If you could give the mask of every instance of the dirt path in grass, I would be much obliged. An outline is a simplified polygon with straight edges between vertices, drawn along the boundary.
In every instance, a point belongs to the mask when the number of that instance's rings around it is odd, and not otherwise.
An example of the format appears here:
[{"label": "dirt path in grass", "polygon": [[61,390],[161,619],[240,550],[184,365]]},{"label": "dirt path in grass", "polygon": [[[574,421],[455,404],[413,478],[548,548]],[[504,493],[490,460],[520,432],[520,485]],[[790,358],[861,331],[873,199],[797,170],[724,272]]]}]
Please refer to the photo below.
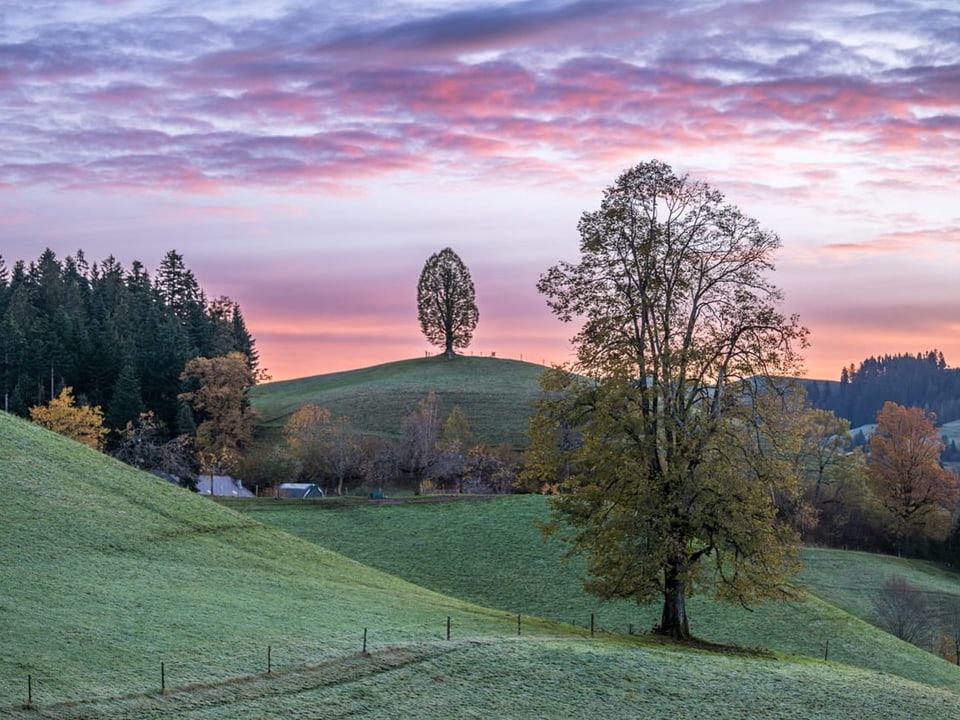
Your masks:
[{"label": "dirt path in grass", "polygon": [[458,642],[421,643],[393,646],[369,653],[333,658],[318,664],[281,670],[275,673],[250,676],[216,683],[175,688],[165,693],[142,694],[97,700],[69,702],[31,708],[0,708],[0,717],[60,720],[89,720],[93,718],[109,718],[113,720],[131,720],[198,717],[209,711],[221,718],[230,706],[241,708],[247,704],[256,704],[274,698],[278,701],[325,688],[336,688],[421,663],[434,661],[443,656],[467,651],[482,640],[466,640]]}]

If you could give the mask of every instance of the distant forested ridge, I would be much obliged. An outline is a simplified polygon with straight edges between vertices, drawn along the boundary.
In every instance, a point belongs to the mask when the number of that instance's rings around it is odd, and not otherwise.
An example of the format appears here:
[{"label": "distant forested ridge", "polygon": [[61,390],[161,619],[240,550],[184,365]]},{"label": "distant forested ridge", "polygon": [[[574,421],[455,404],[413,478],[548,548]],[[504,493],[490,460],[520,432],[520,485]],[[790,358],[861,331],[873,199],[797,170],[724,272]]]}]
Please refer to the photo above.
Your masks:
[{"label": "distant forested ridge", "polygon": [[867,358],[857,368],[853,365],[842,369],[839,382],[805,381],[808,397],[815,407],[833,411],[836,415],[849,419],[852,428],[875,422],[877,412],[887,400],[908,407],[917,407],[936,414],[939,423],[960,419],[960,370],[948,368],[942,352],[932,350],[925,353],[892,355]]},{"label": "distant forested ridge", "polygon": [[63,388],[71,385],[78,400],[103,407],[108,428],[120,429],[143,412],[153,411],[172,435],[186,430],[177,426],[189,421],[176,396],[182,391],[180,375],[188,361],[199,356],[212,357],[238,351],[246,355],[254,372],[259,364],[254,341],[248,331],[238,304],[223,296],[210,302],[177,252],[168,251],[153,279],[138,260],[127,269],[112,257],[90,264],[82,251],[61,260],[48,248],[34,262],[17,261],[11,269],[0,256],[0,408],[25,417],[30,407],[45,404]]}]

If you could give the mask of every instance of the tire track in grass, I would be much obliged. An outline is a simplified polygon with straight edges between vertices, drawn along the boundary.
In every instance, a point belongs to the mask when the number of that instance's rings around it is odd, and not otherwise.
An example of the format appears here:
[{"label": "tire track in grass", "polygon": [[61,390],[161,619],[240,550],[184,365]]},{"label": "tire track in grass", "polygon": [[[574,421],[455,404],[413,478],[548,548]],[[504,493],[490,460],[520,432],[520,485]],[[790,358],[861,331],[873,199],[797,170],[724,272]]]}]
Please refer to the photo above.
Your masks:
[{"label": "tire track in grass", "polygon": [[199,684],[170,689],[165,693],[140,694],[100,700],[67,702],[43,706],[0,709],[0,716],[7,718],[22,718],[60,720],[87,720],[98,717],[108,717],[115,720],[141,720],[145,718],[186,717],[190,714],[216,708],[221,711],[226,707],[245,704],[274,697],[289,697],[326,688],[335,688],[459,653],[468,652],[478,645],[504,642],[500,639],[490,640],[474,639],[450,642],[440,641],[387,646],[370,652],[337,657],[315,664],[283,669],[273,673],[243,677],[210,684]]}]

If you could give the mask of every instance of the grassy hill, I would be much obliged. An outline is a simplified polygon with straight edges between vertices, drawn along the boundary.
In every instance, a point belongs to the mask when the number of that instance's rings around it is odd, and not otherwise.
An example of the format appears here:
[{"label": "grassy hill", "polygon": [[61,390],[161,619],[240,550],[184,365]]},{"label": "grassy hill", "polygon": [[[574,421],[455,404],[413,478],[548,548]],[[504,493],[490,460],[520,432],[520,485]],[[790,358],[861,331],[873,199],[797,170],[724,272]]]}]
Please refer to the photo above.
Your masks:
[{"label": "grassy hill", "polygon": [[[782,656],[711,653],[661,644],[647,638],[603,634],[524,616],[518,638],[515,608],[491,610],[424,588],[258,522],[263,513],[241,513],[141,473],[27,423],[0,413],[0,489],[4,497],[0,542],[0,716],[14,718],[228,718],[367,717],[371,718],[530,717],[843,718],[865,713],[875,719],[949,717],[960,702],[958,676],[937,675],[946,664],[929,657],[924,683],[846,665]],[[512,530],[473,524],[464,515],[459,533],[471,540],[473,552],[499,547],[495,562],[484,569],[461,559],[480,581],[536,605],[536,587],[547,580],[547,565],[520,567],[507,542]],[[316,522],[333,521],[333,505],[272,501]],[[401,571],[416,576],[437,552],[423,537],[407,535],[405,541],[421,559]],[[413,506],[380,508],[413,532],[428,529],[406,521]],[[535,499],[521,498],[522,503],[451,505],[446,509],[523,508]],[[880,648],[895,669],[908,647],[894,641]],[[568,595],[561,613],[580,618],[579,599]],[[23,710],[30,675],[35,709]],[[368,653],[360,653],[364,628],[369,631]],[[169,692],[159,693],[161,662]],[[381,538],[380,554],[390,555],[387,536]],[[272,674],[266,675],[268,645],[272,652]],[[444,638],[447,617],[452,624],[452,639]],[[435,518],[444,527],[459,517]],[[809,628],[794,624],[791,633],[809,632]]]},{"label": "grassy hill", "polygon": [[[457,404],[464,410],[478,439],[494,446],[506,442],[517,448],[526,447],[528,419],[532,414],[531,404],[539,394],[538,380],[545,366],[515,360],[461,356],[452,360],[439,356],[400,361],[354,370],[266,384],[255,387],[252,393],[252,405],[261,415],[261,426],[269,436],[277,434],[290,414],[306,403],[314,403],[328,408],[335,417],[345,415],[361,430],[386,436],[398,437],[403,418],[416,409],[418,403],[431,390],[437,393],[444,416]],[[941,435],[960,442],[960,419],[941,425]],[[851,428],[851,435],[861,430],[868,436],[875,425],[868,425]],[[811,383],[839,385],[838,381],[802,380],[808,388]]]},{"label": "grassy hill", "polygon": [[443,417],[457,404],[463,409],[477,438],[493,446],[506,442],[516,447],[525,446],[528,420],[532,412],[531,404],[539,394],[538,380],[544,366],[514,360],[460,356],[453,359],[434,357],[393,362],[366,368],[256,386],[252,394],[252,405],[261,415],[261,424],[269,432],[278,432],[290,414],[306,403],[312,403],[329,408],[334,417],[346,415],[358,429],[387,436],[399,436],[403,418],[415,410],[422,399],[432,390],[437,394]]},{"label": "grassy hill", "polygon": [[[657,606],[640,608],[629,602],[602,603],[581,591],[582,562],[560,563],[564,548],[556,540],[544,543],[534,523],[548,519],[546,500],[543,496],[511,496],[479,501],[441,504],[417,502],[384,506],[364,502],[331,500],[309,505],[286,504],[279,506],[266,500],[228,503],[260,520],[365,563],[402,576],[422,586],[486,606],[588,627],[592,613],[596,627],[620,633],[648,631],[659,619]],[[692,632],[711,641],[821,658],[894,673],[913,680],[960,688],[960,670],[867,624],[874,594],[892,573],[905,575],[914,585],[960,598],[960,577],[927,563],[863,554],[809,548],[805,553],[806,568],[798,583],[806,591],[801,602],[768,604],[748,610],[694,597],[689,604]]]},{"label": "grassy hill", "polygon": [[438,637],[448,614],[478,633],[508,633],[514,628],[504,615],[430,592],[272,528],[4,413],[0,413],[0,489],[4,498],[0,546],[0,632],[6,649],[0,655],[0,709],[26,697],[27,674],[32,675],[37,698],[68,700],[143,692],[160,685],[160,664],[164,661],[171,685],[212,681],[265,670],[268,644],[278,665],[292,665],[360,649],[365,626],[377,643],[412,637]]}]

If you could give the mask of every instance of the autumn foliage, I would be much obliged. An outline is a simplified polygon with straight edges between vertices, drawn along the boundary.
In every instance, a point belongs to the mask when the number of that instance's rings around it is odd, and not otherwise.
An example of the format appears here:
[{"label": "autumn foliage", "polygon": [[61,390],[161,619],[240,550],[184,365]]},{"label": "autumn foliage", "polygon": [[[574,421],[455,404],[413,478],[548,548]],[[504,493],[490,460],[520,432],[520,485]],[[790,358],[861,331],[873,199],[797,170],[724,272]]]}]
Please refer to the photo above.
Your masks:
[{"label": "autumn foliage", "polygon": [[36,406],[29,409],[31,420],[36,424],[97,450],[103,450],[104,439],[109,431],[103,425],[103,412],[99,406],[77,406],[72,387],[67,386],[46,406]]},{"label": "autumn foliage", "polygon": [[347,479],[358,472],[361,463],[359,439],[348,417],[344,416],[334,419],[328,409],[314,404],[306,404],[293,413],[285,424],[284,435],[291,453],[299,464],[301,480],[325,484],[326,479],[335,482],[337,495],[343,495]]},{"label": "autumn foliage", "polygon": [[915,407],[907,408],[888,401],[877,414],[877,426],[869,442],[868,480],[874,495],[885,512],[889,531],[901,551],[906,540],[921,539],[943,540],[949,533],[951,528],[951,515],[958,501],[958,476],[940,466],[939,459],[944,446],[935,426],[936,417]]},{"label": "autumn foliage", "polygon": [[201,420],[197,428],[196,443],[203,469],[211,473],[233,469],[239,461],[242,451],[253,437],[254,416],[247,399],[247,392],[256,379],[246,356],[237,351],[224,356],[209,358],[196,358],[187,363],[180,379],[191,385],[191,389],[179,395],[180,401],[188,404]]},{"label": "autumn foliage", "polygon": [[664,604],[657,632],[678,639],[691,638],[685,600],[695,592],[707,591],[739,605],[784,596],[789,577],[798,569],[799,537],[776,505],[776,497],[796,497],[799,483],[799,434],[789,426],[791,389],[779,380],[797,373],[808,330],[778,310],[783,295],[767,276],[781,241],[707,185],[675,173],[667,164],[654,160],[626,171],[605,192],[599,210],[584,213],[579,223],[581,262],[560,262],[542,274],[537,287],[558,319],[581,325],[573,340],[578,361],[571,371],[546,374],[531,433],[531,470],[525,476],[525,485],[561,485],[552,503],[553,523],[546,527],[586,560],[588,590],[604,599],[622,598],[644,603],[661,598]]}]

